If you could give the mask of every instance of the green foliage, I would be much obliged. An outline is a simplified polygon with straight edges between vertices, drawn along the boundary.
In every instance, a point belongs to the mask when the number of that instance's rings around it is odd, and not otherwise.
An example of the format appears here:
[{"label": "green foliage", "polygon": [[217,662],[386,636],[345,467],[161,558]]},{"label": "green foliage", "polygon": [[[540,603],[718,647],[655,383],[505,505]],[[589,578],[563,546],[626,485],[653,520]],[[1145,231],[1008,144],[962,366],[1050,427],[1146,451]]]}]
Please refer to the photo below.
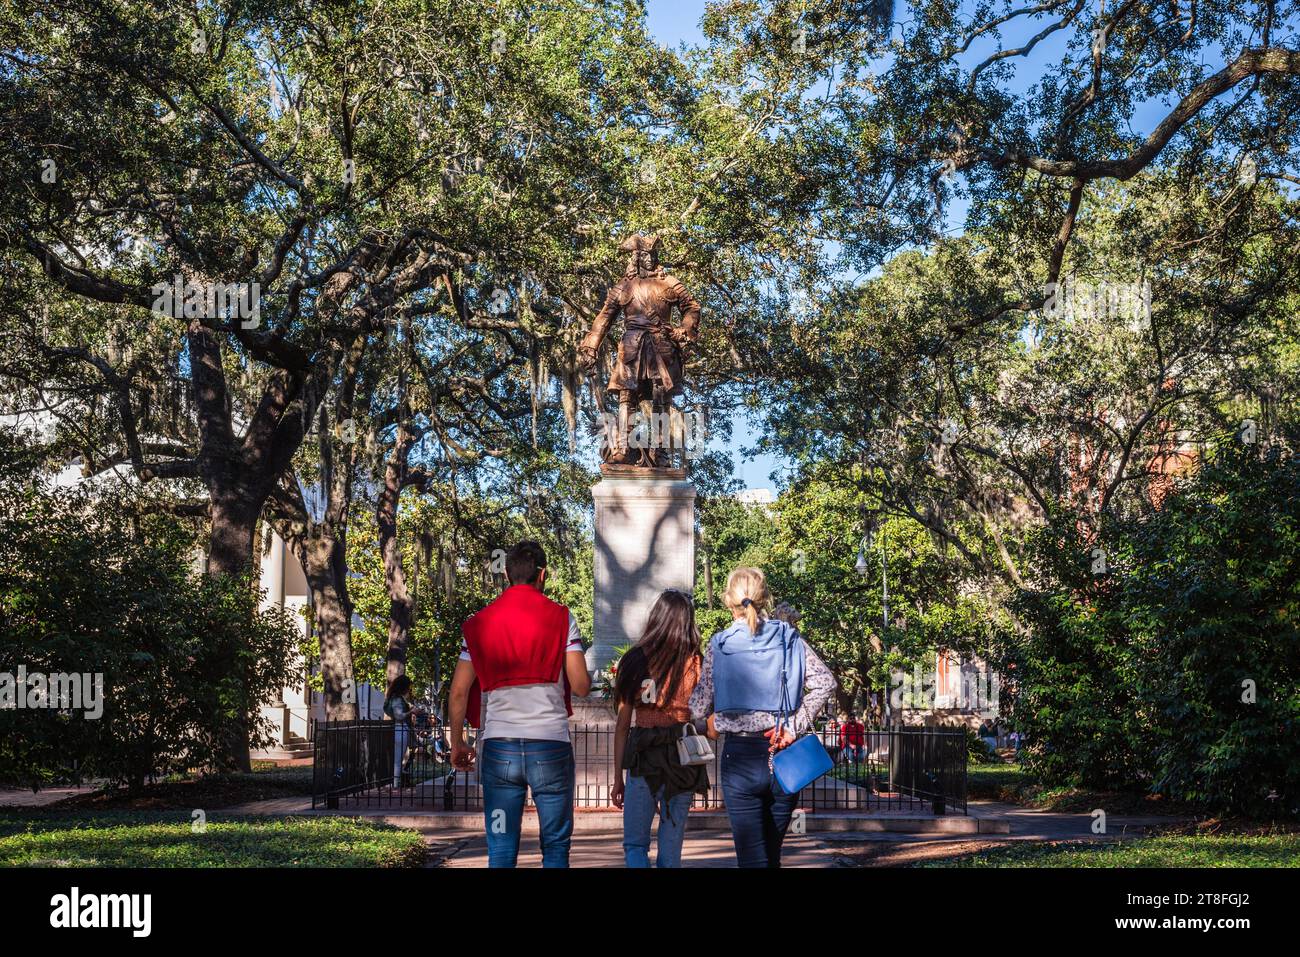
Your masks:
[{"label": "green foliage", "polygon": [[990,764],[1001,763],[1001,759],[997,755],[978,734],[976,730],[967,725],[965,727],[968,761],[974,764]]},{"label": "green foliage", "polygon": [[[1211,810],[1266,816],[1300,815],[1300,657],[1296,656],[1300,557],[1300,462],[1272,454],[1260,456],[1228,443],[1191,478],[1180,485],[1151,519],[1109,525],[1099,542],[1086,546],[1066,520],[1050,524],[1035,544],[1044,580],[1018,598],[1016,610],[1028,631],[1000,640],[1000,665],[1011,680],[1012,721],[1030,740],[1023,759],[1045,782],[1100,787],[1144,787],[1154,793]],[[1104,550],[1106,573],[1097,575],[1094,547]]]},{"label": "green foliage", "polygon": [[[462,622],[495,598],[506,585],[502,552],[521,539],[539,540],[548,553],[547,596],[571,609],[585,639],[590,640],[592,615],[592,560],[590,540],[573,528],[577,511],[564,495],[554,498],[565,507],[554,513],[555,521],[537,525],[526,510],[488,496],[457,492],[455,512],[438,507],[438,496],[404,495],[399,522],[399,543],[415,608],[405,668],[418,691],[444,690],[460,651]],[[382,560],[373,538],[354,534],[349,542],[350,594],[363,626],[353,630],[353,651],[356,680],[384,688],[390,607]],[[371,512],[358,510],[357,522],[371,521]]]},{"label": "green foliage", "polygon": [[610,661],[595,678],[595,692],[599,694],[601,698],[613,702],[617,681],[617,673],[623,657],[634,647],[636,643],[628,643],[614,647],[612,651]]},{"label": "green foliage", "polygon": [[[905,518],[889,518],[876,533],[876,542],[865,553],[868,574],[862,575],[854,568],[862,545],[865,495],[855,489],[852,477],[824,463],[807,469],[781,494],[773,507],[743,505],[733,499],[710,499],[700,507],[714,581],[716,609],[705,608],[703,572],[697,585],[697,619],[704,637],[732,623],[731,613],[719,604],[728,571],[739,565],[755,565],[765,570],[775,601],[789,601],[801,614],[801,630],[838,677],[841,706],[856,707],[860,692],[888,689],[891,672],[929,659],[936,648],[977,654],[987,640],[990,610],[977,596],[959,593],[955,572],[920,525]],[[884,628],[881,550],[883,541],[890,597],[890,626]]]},{"label": "green foliage", "polygon": [[[218,764],[226,728],[290,681],[286,663],[298,633],[292,622],[280,613],[256,614],[256,596],[246,580],[217,581],[192,571],[193,533],[136,493],[44,488],[20,468],[6,468],[0,476],[0,673],[72,673],[103,676],[102,716],[92,720],[76,710],[0,710],[0,773],[6,782],[36,787],[78,775],[138,786],[148,778]],[[213,634],[239,635],[241,654],[233,664],[216,653]],[[21,462],[26,457],[16,436],[0,432],[0,461]],[[265,732],[255,731],[253,747],[271,743]]]},{"label": "green foliage", "polygon": [[1015,803],[1027,779],[1023,767],[1018,764],[1001,762],[995,763],[978,763],[973,761],[967,765],[967,790],[968,800],[991,800]]}]

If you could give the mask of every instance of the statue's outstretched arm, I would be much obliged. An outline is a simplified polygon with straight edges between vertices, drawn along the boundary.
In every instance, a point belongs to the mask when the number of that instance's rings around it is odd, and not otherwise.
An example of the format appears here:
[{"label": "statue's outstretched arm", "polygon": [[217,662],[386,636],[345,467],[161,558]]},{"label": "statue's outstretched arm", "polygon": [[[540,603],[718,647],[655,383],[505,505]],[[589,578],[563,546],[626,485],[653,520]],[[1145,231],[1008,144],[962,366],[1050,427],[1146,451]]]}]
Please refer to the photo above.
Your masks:
[{"label": "statue's outstretched arm", "polygon": [[594,365],[598,351],[611,324],[621,310],[617,286],[612,286],[608,291],[604,305],[595,318],[591,327],[579,346],[579,355],[585,366]]}]

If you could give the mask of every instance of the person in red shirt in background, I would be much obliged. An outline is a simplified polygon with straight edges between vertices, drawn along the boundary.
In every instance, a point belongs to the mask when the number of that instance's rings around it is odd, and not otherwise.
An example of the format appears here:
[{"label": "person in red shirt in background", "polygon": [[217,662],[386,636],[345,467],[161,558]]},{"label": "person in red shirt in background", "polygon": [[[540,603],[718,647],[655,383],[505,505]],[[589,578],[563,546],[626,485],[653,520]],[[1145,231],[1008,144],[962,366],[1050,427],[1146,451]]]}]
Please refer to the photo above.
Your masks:
[{"label": "person in red shirt in background", "polygon": [[838,744],[845,760],[861,764],[865,759],[865,727],[855,713],[850,713],[847,720],[840,724],[838,735]]},{"label": "person in red shirt in background", "polygon": [[[538,542],[524,541],[512,548],[506,556],[506,574],[511,585],[495,600],[463,624],[463,650],[454,673],[449,698],[449,719],[453,765],[465,771],[477,764],[482,791],[490,867],[515,867],[525,799],[530,790],[537,809],[543,867],[568,867],[572,831],[575,767],[568,722],[571,694],[586,695],[591,686],[577,625],[569,609],[543,596],[547,557]],[[464,743],[464,726],[471,688],[477,680],[481,687],[482,701],[478,755]]]}]

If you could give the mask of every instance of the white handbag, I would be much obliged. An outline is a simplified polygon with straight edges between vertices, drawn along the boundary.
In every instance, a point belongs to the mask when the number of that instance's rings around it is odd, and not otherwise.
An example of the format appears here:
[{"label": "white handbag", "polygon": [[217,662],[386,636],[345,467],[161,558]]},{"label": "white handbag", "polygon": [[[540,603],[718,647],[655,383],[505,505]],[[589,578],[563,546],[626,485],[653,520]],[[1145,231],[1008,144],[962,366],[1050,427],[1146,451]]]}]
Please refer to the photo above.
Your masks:
[{"label": "white handbag", "polygon": [[683,727],[682,735],[677,742],[677,748],[680,764],[687,766],[706,764],[714,760],[715,755],[708,738],[698,733],[693,724],[688,722]]}]

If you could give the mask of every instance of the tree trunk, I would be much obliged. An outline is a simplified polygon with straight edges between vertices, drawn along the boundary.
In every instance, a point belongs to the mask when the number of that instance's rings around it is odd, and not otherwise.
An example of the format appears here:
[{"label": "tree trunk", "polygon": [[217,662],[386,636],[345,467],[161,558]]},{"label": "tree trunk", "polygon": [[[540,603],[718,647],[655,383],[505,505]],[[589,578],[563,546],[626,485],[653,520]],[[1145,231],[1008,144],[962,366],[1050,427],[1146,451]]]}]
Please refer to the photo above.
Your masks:
[{"label": "tree trunk", "polygon": [[406,462],[412,443],[412,436],[404,424],[399,425],[394,447],[385,468],[384,485],[379,496],[376,510],[380,549],[385,571],[385,579],[390,601],[390,613],[386,673],[388,684],[404,673],[414,609],[408,586],[397,534],[397,514],[406,471]]},{"label": "tree trunk", "polygon": [[[357,696],[351,641],[352,603],[349,596],[346,551],[347,524],[352,495],[353,459],[352,439],[345,438],[336,449],[327,404],[315,404],[320,456],[320,486],[327,498],[320,522],[313,522],[295,482],[285,480],[292,491],[289,495],[283,484],[272,500],[272,512],[278,514],[282,523],[280,532],[302,565],[311,595],[319,653],[327,720],[353,720],[358,717]],[[352,406],[365,340],[364,334],[350,344],[346,361],[341,365],[342,381],[334,406],[336,423],[351,425]]]},{"label": "tree trunk", "polygon": [[[208,574],[213,577],[239,577],[252,571],[254,534],[261,503],[232,502],[222,497],[213,496],[211,504],[211,526],[209,543]],[[247,709],[239,708],[220,732],[223,748],[224,770],[251,771],[250,740],[251,727]],[[218,666],[223,674],[237,674],[242,665],[238,638],[223,634],[215,636]],[[250,593],[249,614],[255,613]],[[241,673],[240,688],[244,687]]]},{"label": "tree trunk", "polygon": [[252,571],[253,545],[258,514],[261,508],[261,502],[253,503],[225,501],[214,496],[211,505],[211,524],[208,555],[208,574],[214,577],[238,576]]},{"label": "tree trunk", "polygon": [[[211,523],[208,556],[208,575],[215,578],[237,577],[258,572],[254,563],[253,546],[259,517],[278,480],[288,467],[289,457],[301,442],[307,413],[298,408],[316,410],[316,389],[304,389],[302,380],[283,377],[267,389],[275,401],[265,401],[242,441],[235,437],[218,340],[195,323],[189,337],[192,360],[192,376],[202,440],[199,458],[199,474],[209,493]],[[251,715],[260,703],[248,700],[219,732],[222,747],[216,763],[224,769],[251,771],[250,749]],[[217,659],[223,675],[235,676],[240,694],[247,687],[239,636],[216,635]],[[275,406],[294,407],[295,411],[282,415],[278,425],[262,420],[262,410]],[[249,619],[256,613],[255,590],[250,587],[248,606]]]},{"label": "tree trunk", "polygon": [[358,715],[351,642],[352,605],[347,592],[344,542],[322,525],[315,525],[306,540],[299,542],[297,548],[311,594],[315,625],[320,649],[320,660],[327,720],[354,720]]}]

